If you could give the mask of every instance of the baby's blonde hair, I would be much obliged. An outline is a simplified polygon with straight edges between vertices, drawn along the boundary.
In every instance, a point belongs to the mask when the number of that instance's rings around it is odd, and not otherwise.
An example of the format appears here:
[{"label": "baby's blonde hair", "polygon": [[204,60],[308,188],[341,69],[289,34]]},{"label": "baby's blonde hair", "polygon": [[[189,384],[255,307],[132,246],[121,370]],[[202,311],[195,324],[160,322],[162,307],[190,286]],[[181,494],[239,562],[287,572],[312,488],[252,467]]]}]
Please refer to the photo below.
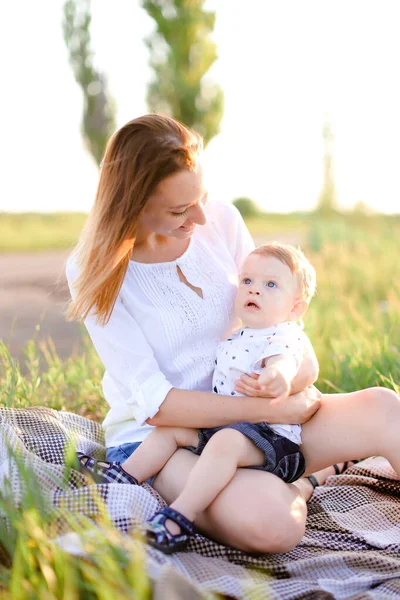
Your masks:
[{"label": "baby's blonde hair", "polygon": [[301,296],[308,304],[315,293],[316,289],[316,273],[314,268],[305,256],[302,251],[290,245],[277,242],[270,242],[256,248],[251,254],[254,254],[266,257],[273,256],[288,266],[291,271],[296,277],[299,285]]}]

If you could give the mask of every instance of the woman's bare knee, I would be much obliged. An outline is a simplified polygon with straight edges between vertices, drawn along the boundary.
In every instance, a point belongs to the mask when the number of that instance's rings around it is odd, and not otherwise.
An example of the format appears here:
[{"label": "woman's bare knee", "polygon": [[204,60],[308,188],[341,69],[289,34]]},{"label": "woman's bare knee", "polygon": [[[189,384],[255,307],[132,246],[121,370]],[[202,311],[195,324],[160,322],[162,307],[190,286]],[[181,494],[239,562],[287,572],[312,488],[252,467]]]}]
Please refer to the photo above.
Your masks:
[{"label": "woman's bare knee", "polygon": [[366,402],[378,403],[378,406],[383,408],[385,405],[391,406],[398,405],[400,401],[399,397],[394,391],[387,388],[375,386],[355,393],[363,396],[363,400]]},{"label": "woman's bare knee", "polygon": [[304,535],[307,509],[306,504],[300,493],[296,491],[290,503],[281,497],[279,502],[274,507],[273,514],[259,514],[259,519],[249,518],[248,526],[248,551],[252,552],[271,553],[275,553],[288,552],[297,546]]},{"label": "woman's bare knee", "polygon": [[392,390],[381,387],[375,387],[362,391],[367,394],[366,403],[366,407],[369,406],[375,411],[376,421],[374,418],[374,427],[376,428],[381,424],[384,429],[394,424],[398,428],[400,421],[400,397]]},{"label": "woman's bare knee", "polygon": [[244,551],[257,553],[278,552],[285,552],[294,548],[301,540],[304,533],[307,508],[304,499],[296,487],[279,480],[276,476],[258,471],[239,469],[233,480],[220,494],[198,521],[198,526],[207,534],[219,541]]},{"label": "woman's bare knee", "polygon": [[383,402],[389,406],[398,408],[400,405],[400,397],[392,390],[387,388],[379,387],[373,387],[375,388],[370,388],[370,390],[378,400],[378,401]]}]

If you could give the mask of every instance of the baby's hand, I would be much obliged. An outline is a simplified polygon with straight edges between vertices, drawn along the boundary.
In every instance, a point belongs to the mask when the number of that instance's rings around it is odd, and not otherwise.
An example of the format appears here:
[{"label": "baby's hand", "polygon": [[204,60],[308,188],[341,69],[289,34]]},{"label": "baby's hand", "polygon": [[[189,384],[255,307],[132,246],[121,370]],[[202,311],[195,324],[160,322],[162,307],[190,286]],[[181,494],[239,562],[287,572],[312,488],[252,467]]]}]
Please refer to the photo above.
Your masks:
[{"label": "baby's hand", "polygon": [[283,372],[274,365],[269,366],[264,369],[261,374],[258,381],[262,392],[267,397],[273,397],[274,399],[270,404],[276,404],[289,396],[291,380]]}]

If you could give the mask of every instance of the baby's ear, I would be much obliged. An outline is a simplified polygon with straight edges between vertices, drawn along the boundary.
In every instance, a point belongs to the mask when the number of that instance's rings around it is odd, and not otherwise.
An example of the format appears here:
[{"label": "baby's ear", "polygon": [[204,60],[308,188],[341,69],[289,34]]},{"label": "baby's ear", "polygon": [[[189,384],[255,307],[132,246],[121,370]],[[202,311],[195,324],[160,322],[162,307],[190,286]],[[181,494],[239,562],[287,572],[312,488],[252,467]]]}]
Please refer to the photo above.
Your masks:
[{"label": "baby's ear", "polygon": [[295,302],[292,309],[291,313],[294,320],[299,320],[305,313],[308,307],[308,305],[306,301],[302,298],[298,298]]}]

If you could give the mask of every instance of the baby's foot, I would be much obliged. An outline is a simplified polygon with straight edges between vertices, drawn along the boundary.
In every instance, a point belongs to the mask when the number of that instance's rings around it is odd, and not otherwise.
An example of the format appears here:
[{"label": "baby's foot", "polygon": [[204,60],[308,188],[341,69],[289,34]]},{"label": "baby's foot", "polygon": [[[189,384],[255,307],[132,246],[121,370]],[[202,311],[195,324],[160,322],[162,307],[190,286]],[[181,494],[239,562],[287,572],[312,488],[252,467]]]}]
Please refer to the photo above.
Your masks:
[{"label": "baby's foot", "polygon": [[121,467],[120,462],[108,462],[98,461],[94,458],[79,452],[77,454],[80,471],[85,475],[90,475],[94,482],[99,484],[104,483],[121,483],[133,485],[139,485],[138,481]]},{"label": "baby's foot", "polygon": [[[176,514],[180,514],[186,519],[190,522],[193,523],[196,515],[191,510],[187,510],[187,507],[181,508],[181,506],[178,502],[174,503],[170,507]],[[179,520],[166,519],[165,526],[172,535],[176,536],[182,533],[182,529],[180,525]]]},{"label": "baby's foot", "polygon": [[[184,550],[188,544],[191,537],[195,535],[196,531],[194,525],[183,515],[170,507],[165,507],[158,512],[147,522],[146,531],[146,537],[149,544],[165,553],[169,554],[173,552]],[[179,527],[177,533],[172,533],[172,525]],[[167,522],[170,524],[167,528]]]}]

